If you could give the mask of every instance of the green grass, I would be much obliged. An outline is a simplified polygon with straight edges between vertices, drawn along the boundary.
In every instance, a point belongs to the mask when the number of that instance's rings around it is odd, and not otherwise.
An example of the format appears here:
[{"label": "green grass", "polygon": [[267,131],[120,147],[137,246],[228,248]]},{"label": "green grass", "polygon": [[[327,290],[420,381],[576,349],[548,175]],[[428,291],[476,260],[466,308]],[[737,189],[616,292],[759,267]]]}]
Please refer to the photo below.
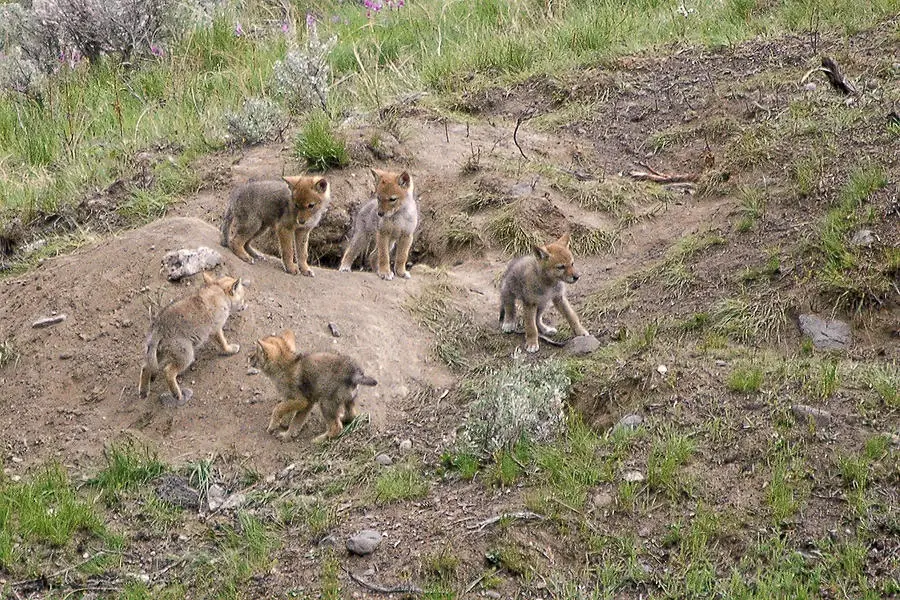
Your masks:
[{"label": "green grass", "polygon": [[40,470],[26,481],[15,483],[0,477],[0,568],[12,572],[19,572],[24,568],[36,568],[36,560],[48,558],[50,553],[73,559],[77,539],[103,538],[106,534],[106,528],[102,518],[95,505],[79,496],[62,468],[54,465]]},{"label": "green grass", "polygon": [[744,187],[740,189],[740,196],[741,204],[739,208],[740,218],[736,224],[735,229],[741,233],[745,233],[753,229],[757,222],[764,215],[766,201],[765,190],[753,187]]},{"label": "green grass", "polygon": [[514,206],[500,210],[486,225],[488,236],[502,248],[507,255],[516,256],[531,254],[535,246],[543,246],[544,242],[530,227],[521,214]]},{"label": "green grass", "polygon": [[647,461],[648,484],[651,489],[665,493],[673,498],[682,491],[689,491],[692,484],[680,474],[680,469],[690,458],[695,452],[696,446],[692,439],[686,435],[671,431],[662,434],[652,443]]},{"label": "green grass", "polygon": [[749,394],[750,393],[755,393],[759,391],[763,381],[763,373],[760,368],[747,366],[748,367],[740,367],[733,370],[728,379],[728,389],[732,391]]},{"label": "green grass", "polygon": [[324,171],[330,168],[341,168],[349,165],[350,159],[344,140],[335,132],[330,120],[324,112],[319,111],[310,115],[297,136],[294,148],[294,152],[297,157],[304,160],[310,169],[316,171]]},{"label": "green grass", "polygon": [[374,483],[374,497],[376,502],[382,504],[421,498],[427,494],[430,486],[428,480],[421,474],[416,466],[412,464],[401,464],[384,469]]},{"label": "green grass", "polygon": [[159,476],[167,469],[147,447],[139,447],[132,443],[112,444],[103,451],[106,465],[90,483],[100,489],[106,501],[110,503],[118,501],[123,493]]},{"label": "green grass", "polygon": [[735,341],[744,343],[778,339],[786,322],[785,305],[781,299],[775,295],[747,297],[726,298],[715,303],[709,312],[709,320],[712,331]]}]

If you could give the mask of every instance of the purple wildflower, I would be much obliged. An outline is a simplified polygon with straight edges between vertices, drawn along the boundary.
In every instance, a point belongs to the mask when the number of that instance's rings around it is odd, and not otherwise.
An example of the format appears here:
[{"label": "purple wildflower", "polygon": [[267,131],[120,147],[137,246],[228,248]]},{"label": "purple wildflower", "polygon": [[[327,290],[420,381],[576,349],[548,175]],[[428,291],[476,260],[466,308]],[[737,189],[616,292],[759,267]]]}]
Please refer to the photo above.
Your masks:
[{"label": "purple wildflower", "polygon": [[164,52],[163,51],[160,47],[154,44],[150,44],[150,51],[152,55],[159,57],[163,56]]},{"label": "purple wildflower", "polygon": [[288,22],[284,20],[281,25],[281,29],[283,33],[288,33],[290,29],[290,26]]},{"label": "purple wildflower", "polygon": [[316,21],[316,17],[311,12],[307,12],[306,17],[306,23],[308,28],[311,28],[315,26]]},{"label": "purple wildflower", "polygon": [[235,36],[241,36],[245,33],[240,22],[237,22],[234,30]]}]

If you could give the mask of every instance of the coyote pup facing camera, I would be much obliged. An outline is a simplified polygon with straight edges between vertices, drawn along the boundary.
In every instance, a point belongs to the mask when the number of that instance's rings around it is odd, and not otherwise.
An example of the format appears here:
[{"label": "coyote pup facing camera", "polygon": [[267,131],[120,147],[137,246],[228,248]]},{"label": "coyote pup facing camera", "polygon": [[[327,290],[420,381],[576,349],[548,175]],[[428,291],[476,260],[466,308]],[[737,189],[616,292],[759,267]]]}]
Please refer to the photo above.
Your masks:
[{"label": "coyote pup facing camera", "polygon": [[344,424],[353,420],[358,415],[355,403],[359,385],[374,386],[378,383],[366,375],[355,361],[343,355],[327,352],[297,353],[295,334],[289,329],[278,336],[271,336],[258,340],[250,361],[251,366],[258,368],[274,382],[283,401],[279,402],[272,411],[268,431],[273,434],[287,415],[289,426],[281,438],[287,440],[296,437],[303,426],[313,405],[318,403],[327,426],[326,431],[312,440],[316,443],[335,438],[342,432]]},{"label": "coyote pup facing camera", "polygon": [[162,394],[159,398],[165,402],[173,400],[177,405],[181,405],[193,396],[192,390],[178,387],[177,377],[194,362],[195,352],[214,334],[224,354],[231,355],[239,353],[240,345],[227,343],[222,329],[231,313],[245,309],[245,289],[241,280],[225,276],[218,278],[204,271],[203,276],[205,285],[191,295],[175,302],[164,308],[152,323],[146,342],[145,357],[140,376],[139,395],[146,399],[150,380],[159,372],[163,371],[172,399],[167,398],[168,394]]},{"label": "coyote pup facing camera", "polygon": [[[415,231],[418,224],[418,211],[414,193],[414,184],[408,172],[399,173],[371,169],[375,182],[375,197],[364,204],[354,219],[351,240],[342,258],[339,270],[348,273],[359,253],[367,252],[374,237],[377,255],[376,271],[382,279],[392,280],[395,272],[399,277],[410,278],[406,266]],[[394,273],[390,270],[390,251],[396,246]]]},{"label": "coyote pup facing camera", "polygon": [[281,256],[285,271],[291,274],[298,274],[298,267],[295,261],[295,241],[299,251],[299,272],[307,276],[315,276],[308,264],[308,243],[311,230],[318,225],[330,201],[330,185],[323,176],[295,176],[276,180],[250,181],[236,188],[231,194],[221,227],[222,245],[228,247],[241,259],[251,264],[262,256],[249,244],[267,228],[274,228],[279,241]]},{"label": "coyote pup facing camera", "polygon": [[570,235],[566,233],[558,240],[542,247],[534,246],[534,255],[515,258],[508,265],[501,282],[501,299],[500,318],[502,331],[506,333],[514,332],[516,327],[516,301],[521,300],[524,310],[524,320],[527,352],[536,352],[539,348],[539,335],[553,335],[557,330],[543,323],[542,316],[551,301],[567,320],[576,336],[588,335],[566,297],[566,283],[574,283],[579,277],[574,268],[574,258],[568,247]]}]

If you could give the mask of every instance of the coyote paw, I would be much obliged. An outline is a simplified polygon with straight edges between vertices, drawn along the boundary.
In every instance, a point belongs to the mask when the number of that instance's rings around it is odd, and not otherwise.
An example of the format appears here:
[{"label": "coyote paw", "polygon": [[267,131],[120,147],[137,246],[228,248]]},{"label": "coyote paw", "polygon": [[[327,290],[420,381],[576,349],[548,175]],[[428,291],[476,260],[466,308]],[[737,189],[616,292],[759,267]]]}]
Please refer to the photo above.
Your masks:
[{"label": "coyote paw", "polygon": [[350,266],[340,265],[340,266],[338,270],[340,272],[351,272],[351,268]]},{"label": "coyote paw", "polygon": [[232,355],[237,354],[240,350],[240,345],[235,343],[236,344],[230,344],[227,349],[226,352],[227,355]]},{"label": "coyote paw", "polygon": [[315,274],[311,269],[307,268],[306,270],[302,270],[301,272],[303,276],[310,277],[315,277]]},{"label": "coyote paw", "polygon": [[189,388],[181,388],[182,396],[180,400],[171,393],[167,392],[162,393],[159,395],[159,399],[162,404],[167,407],[180,407],[185,405],[193,396],[193,391]]},{"label": "coyote paw", "polygon": [[297,275],[299,272],[299,268],[295,265],[290,265],[288,266],[284,266],[284,270],[289,274],[293,275]]},{"label": "coyote paw", "polygon": [[525,348],[526,352],[530,353],[534,353],[538,351],[539,349],[539,345],[536,341],[535,343],[531,344],[532,343],[526,344]]},{"label": "coyote paw", "polygon": [[381,279],[388,281],[393,280],[394,276],[393,272],[389,272],[385,273],[380,273],[378,274]]},{"label": "coyote paw", "polygon": [[541,334],[548,335],[555,335],[558,331],[556,328],[548,325],[540,325],[539,328]]},{"label": "coyote paw", "polygon": [[405,279],[409,279],[411,278],[411,274],[407,271],[404,271],[404,272],[397,274],[401,277]]},{"label": "coyote paw", "polygon": [[514,333],[516,329],[516,324],[514,323],[510,323],[504,322],[501,326],[501,331],[504,333]]}]

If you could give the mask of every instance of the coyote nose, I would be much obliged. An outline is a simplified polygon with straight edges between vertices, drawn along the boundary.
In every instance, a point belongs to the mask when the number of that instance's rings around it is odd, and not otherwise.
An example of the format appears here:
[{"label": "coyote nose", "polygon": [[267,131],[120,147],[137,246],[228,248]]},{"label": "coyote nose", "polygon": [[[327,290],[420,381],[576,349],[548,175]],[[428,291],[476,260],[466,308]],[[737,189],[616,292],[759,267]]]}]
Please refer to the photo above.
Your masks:
[{"label": "coyote nose", "polygon": [[383,212],[385,211],[378,211],[377,213],[379,217],[383,217],[385,213]]},{"label": "coyote nose", "polygon": [[579,279],[579,275],[575,273],[574,272],[572,276],[573,282],[578,280]]}]

